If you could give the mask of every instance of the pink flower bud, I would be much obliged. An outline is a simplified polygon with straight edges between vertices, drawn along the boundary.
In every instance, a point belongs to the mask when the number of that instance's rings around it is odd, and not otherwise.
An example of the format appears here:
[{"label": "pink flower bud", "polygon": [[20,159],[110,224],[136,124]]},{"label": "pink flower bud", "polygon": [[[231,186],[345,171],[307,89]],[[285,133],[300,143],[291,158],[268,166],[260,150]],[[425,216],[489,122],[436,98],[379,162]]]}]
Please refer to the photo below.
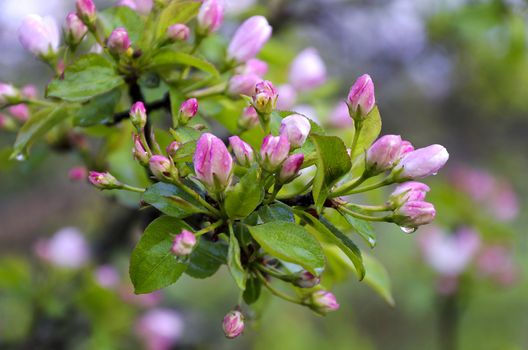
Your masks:
[{"label": "pink flower bud", "polygon": [[229,184],[231,179],[233,160],[227,148],[221,140],[215,136],[209,133],[203,133],[198,141],[195,154],[193,159],[196,176],[208,189],[214,192],[219,192],[225,190]]},{"label": "pink flower bud", "polygon": [[11,103],[19,98],[19,94],[18,90],[13,87],[12,85],[3,83],[0,83],[0,107],[1,107],[10,103]]},{"label": "pink flower bud", "polygon": [[423,201],[419,200],[417,201],[408,201],[406,202],[395,210],[393,218],[394,222],[401,227],[405,228],[405,231],[411,231],[419,226],[429,224],[434,220],[436,213],[434,206],[430,203]]},{"label": "pink flower bud", "polygon": [[88,177],[91,184],[100,189],[114,189],[121,188],[122,185],[114,176],[107,172],[102,172],[90,171]]},{"label": "pink flower bud", "polygon": [[166,151],[169,156],[173,158],[176,157],[178,149],[180,149],[181,145],[181,143],[177,141],[173,141],[167,146]]},{"label": "pink flower bud", "polygon": [[90,255],[90,248],[82,233],[76,228],[68,227],[60,230],[45,242],[45,254],[46,260],[52,264],[60,267],[76,269],[82,267],[88,262]]},{"label": "pink flower bud", "polygon": [[287,183],[291,181],[298,176],[301,167],[304,161],[304,154],[300,153],[298,154],[294,154],[288,157],[284,162],[282,166],[281,170],[279,174],[279,182],[283,183]]},{"label": "pink flower bud", "polygon": [[264,138],[261,148],[260,152],[262,160],[262,165],[264,169],[270,172],[273,172],[278,169],[288,156],[290,149],[290,143],[285,135],[275,136],[270,134]]},{"label": "pink flower bud", "polygon": [[289,75],[289,80],[295,89],[299,91],[307,91],[318,87],[326,81],[326,68],[324,63],[315,48],[308,48],[299,53],[292,63]]},{"label": "pink flower bud", "polygon": [[443,146],[435,144],[424,148],[421,148],[405,154],[393,171],[397,178],[398,179],[414,179],[421,178],[436,174],[445,164],[450,156],[447,151]]},{"label": "pink flower bud", "polygon": [[244,317],[240,311],[235,310],[230,312],[223,318],[223,329],[226,337],[230,339],[236,338],[241,335],[245,328],[244,321]]},{"label": "pink flower bud", "polygon": [[128,33],[125,28],[121,27],[114,29],[108,38],[107,42],[107,46],[110,52],[117,55],[126,53],[131,46],[131,44]]},{"label": "pink flower bud", "polygon": [[38,90],[36,86],[29,84],[31,85],[27,85],[22,88],[21,92],[24,97],[28,99],[33,99],[37,98],[38,94]]},{"label": "pink flower bud", "polygon": [[18,37],[20,42],[24,48],[36,56],[43,57],[55,54],[58,50],[60,38],[59,30],[56,21],[51,17],[41,17],[37,15],[28,15],[23,21],[18,31]]},{"label": "pink flower bud", "polygon": [[153,175],[158,179],[162,180],[171,177],[172,173],[172,163],[167,157],[160,155],[153,155],[149,161],[149,167]]},{"label": "pink flower bud", "polygon": [[120,0],[117,4],[116,6],[126,6],[139,13],[145,15],[149,14],[153,6],[153,0]]},{"label": "pink flower bud", "polygon": [[497,245],[484,247],[480,253],[477,260],[478,273],[484,277],[490,278],[495,282],[501,285],[507,286],[513,284],[518,278],[518,270],[513,259],[512,253],[508,248]]},{"label": "pink flower bud", "polygon": [[366,168],[370,175],[375,175],[393,168],[395,164],[399,161],[400,155],[400,150],[402,146],[402,138],[398,135],[385,135],[372,144],[368,150],[366,156]]},{"label": "pink flower bud", "polygon": [[191,232],[187,230],[183,230],[175,236],[171,250],[173,254],[179,257],[190,255],[197,242],[195,235]]},{"label": "pink flower bud", "polygon": [[277,109],[284,111],[289,111],[294,107],[297,100],[297,94],[296,90],[290,84],[285,84],[278,87],[277,90],[278,90]]},{"label": "pink flower bud", "polygon": [[300,287],[301,288],[311,288],[319,284],[320,282],[320,278],[307,271],[301,271],[303,272],[299,273],[299,278],[294,282],[296,286]]},{"label": "pink flower bud", "polygon": [[76,8],[78,17],[86,24],[92,24],[95,22],[96,16],[96,8],[94,3],[93,0],[77,0],[76,3]]},{"label": "pink flower bud", "polygon": [[355,119],[356,117],[363,119],[371,112],[375,105],[375,97],[374,86],[373,82],[371,78],[368,74],[364,74],[358,78],[351,88],[347,98],[347,102],[351,116]]},{"label": "pink flower bud", "polygon": [[253,97],[253,105],[258,112],[265,114],[269,114],[275,109],[277,101],[278,95],[277,91],[273,85],[270,81],[261,81],[255,85],[255,94]]},{"label": "pink flower bud", "polygon": [[[170,309],[155,308],[148,311],[136,322],[135,329],[137,333],[145,345],[144,348],[150,350],[169,350],[175,346],[183,335],[184,329],[184,323],[180,314]],[[147,295],[140,295],[143,297]]]},{"label": "pink flower bud", "polygon": [[429,186],[425,184],[418,182],[414,182],[412,181],[403,183],[397,186],[390,196],[390,201],[394,203],[395,206],[400,206],[406,202],[419,201],[423,201],[430,190]]},{"label": "pink flower bud", "polygon": [[140,136],[134,133],[133,137],[134,145],[133,149],[133,153],[134,159],[140,163],[141,165],[145,166],[149,165],[149,159],[150,161],[149,155],[142,141]]},{"label": "pink flower bud", "polygon": [[71,181],[76,181],[74,182],[85,180],[87,176],[87,170],[85,167],[81,166],[78,166],[71,168],[68,173],[68,176]]},{"label": "pink flower bud", "polygon": [[79,44],[84,37],[88,31],[87,27],[75,13],[69,13],[66,18],[66,24],[65,28],[66,40],[69,44],[75,46]]},{"label": "pink flower bud", "polygon": [[187,41],[190,35],[190,30],[188,26],[184,24],[179,24],[179,23],[170,26],[167,31],[167,34],[168,38],[174,41]]},{"label": "pink flower bud", "polygon": [[136,129],[140,131],[141,129],[142,131],[145,126],[147,121],[147,115],[145,107],[143,103],[144,102],[138,101],[133,104],[130,110],[129,116],[132,123]]},{"label": "pink flower bud", "polygon": [[245,74],[254,74],[260,77],[261,78],[265,76],[268,70],[268,65],[265,61],[259,60],[261,59],[252,58],[247,61],[244,65],[237,67],[236,72],[238,74],[244,75]]},{"label": "pink flower bud", "polygon": [[29,119],[30,113],[28,106],[25,104],[18,104],[12,106],[8,108],[8,112],[16,119],[21,122],[25,122]]},{"label": "pink flower bud", "polygon": [[117,269],[110,265],[102,265],[97,268],[95,272],[95,280],[101,287],[109,289],[113,289],[119,286],[120,281],[120,277]]},{"label": "pink flower bud", "polygon": [[230,145],[233,150],[235,157],[237,161],[240,165],[245,167],[249,167],[254,160],[254,152],[251,146],[245,142],[237,136],[230,136],[229,139]]},{"label": "pink flower bud", "polygon": [[255,88],[256,84],[263,80],[257,75],[252,73],[240,75],[235,75],[229,80],[228,89],[228,93],[233,96],[244,95],[248,96],[252,96],[255,92]]},{"label": "pink flower bud", "polygon": [[117,4],[115,5],[118,6],[128,7],[131,9],[135,11],[137,10],[137,6],[135,0],[119,0]]},{"label": "pink flower bud", "polygon": [[312,307],[317,311],[321,313],[325,314],[329,312],[337,310],[340,306],[337,301],[334,295],[330,292],[324,290],[320,290],[313,293],[311,299],[312,297]]},{"label": "pink flower bud", "polygon": [[245,21],[237,30],[228,47],[228,58],[240,62],[245,62],[252,58],[254,58],[271,36],[272,30],[266,19],[262,16],[253,16]]},{"label": "pink flower bud", "polygon": [[253,106],[249,106],[244,109],[242,114],[239,120],[238,124],[241,128],[246,130],[254,127],[258,125],[259,124],[259,120],[258,115],[256,111]]},{"label": "pink flower bud", "polygon": [[292,149],[300,147],[304,144],[309,134],[311,129],[311,125],[308,119],[301,115],[297,114],[293,114],[288,116],[281,121],[280,134],[284,134],[288,139],[289,142]]},{"label": "pink flower bud", "polygon": [[217,31],[223,22],[224,12],[224,7],[221,0],[205,0],[202,4],[197,17],[198,25],[198,29],[201,33],[206,34],[212,33]]},{"label": "pink flower bud", "polygon": [[181,104],[179,112],[180,114],[180,122],[184,124],[185,124],[192,118],[197,114],[198,108],[198,102],[196,98],[192,98],[185,101]]},{"label": "pink flower bud", "polygon": [[350,116],[348,107],[346,103],[342,101],[338,103],[331,113],[329,119],[329,123],[332,127],[337,128],[348,128],[352,126],[353,122]]}]

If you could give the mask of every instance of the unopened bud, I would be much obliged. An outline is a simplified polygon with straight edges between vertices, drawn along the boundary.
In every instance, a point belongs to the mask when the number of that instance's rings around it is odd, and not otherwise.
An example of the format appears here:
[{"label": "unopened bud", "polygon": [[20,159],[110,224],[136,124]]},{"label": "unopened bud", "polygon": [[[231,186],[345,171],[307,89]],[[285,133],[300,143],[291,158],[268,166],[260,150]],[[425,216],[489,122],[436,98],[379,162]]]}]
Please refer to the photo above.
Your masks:
[{"label": "unopened bud", "polygon": [[56,53],[59,47],[60,38],[59,31],[56,21],[51,17],[41,17],[37,15],[28,15],[23,21],[18,31],[18,38],[23,47],[34,55],[41,58],[48,58]]},{"label": "unopened bud", "polygon": [[256,111],[253,106],[249,106],[244,109],[240,118],[239,119],[238,124],[241,129],[245,130],[250,129],[258,125],[259,124],[259,120],[258,115]]},{"label": "unopened bud", "polygon": [[85,167],[81,166],[78,166],[71,168],[68,173],[68,176],[70,180],[76,182],[81,181],[86,179],[87,175],[87,170]]},{"label": "unopened bud", "polygon": [[134,143],[133,152],[134,159],[136,159],[141,165],[145,166],[149,165],[149,155],[139,135],[135,134],[134,136],[133,134],[133,139]]},{"label": "unopened bud", "polygon": [[223,328],[226,338],[232,339],[237,337],[243,333],[245,327],[244,322],[244,317],[240,311],[235,310],[230,312],[224,317],[223,322]]},{"label": "unopened bud", "polygon": [[375,106],[375,97],[374,86],[373,82],[371,78],[367,73],[358,78],[351,88],[348,95],[347,99],[347,103],[349,108],[350,114],[352,118],[360,120],[365,119]]},{"label": "unopened bud", "polygon": [[187,230],[183,230],[175,236],[171,250],[173,254],[179,257],[190,255],[197,242],[195,235],[191,232]]},{"label": "unopened bud", "polygon": [[143,102],[140,101],[133,104],[130,110],[130,119],[135,128],[139,131],[143,130],[146,124],[147,120],[147,115],[145,107],[143,103]]},{"label": "unopened bud", "polygon": [[299,176],[299,172],[304,161],[304,154],[300,153],[298,154],[294,154],[290,156],[286,159],[282,165],[281,171],[280,171],[278,180],[282,183],[287,183],[291,181],[298,176]]},{"label": "unopened bud", "polygon": [[[417,228],[418,226],[425,225],[430,223],[434,220],[436,213],[434,206],[428,202],[418,200],[416,201],[410,201],[406,202],[401,206],[395,210],[393,218],[393,222],[402,227],[409,229]],[[413,232],[410,229],[409,232]]]},{"label": "unopened bud", "polygon": [[69,13],[66,18],[66,24],[65,28],[66,38],[66,42],[70,45],[74,47],[78,45],[84,37],[88,31],[87,27],[78,16],[74,13]]},{"label": "unopened bud", "polygon": [[110,52],[115,55],[119,55],[123,54],[127,52],[131,46],[130,38],[126,29],[121,27],[121,28],[114,29],[108,38],[107,42],[107,46]]},{"label": "unopened bud", "polygon": [[114,176],[107,172],[102,172],[90,171],[88,178],[91,184],[100,189],[117,189],[122,187],[122,185]]},{"label": "unopened bud", "polygon": [[296,114],[288,116],[281,121],[280,134],[285,134],[289,141],[292,148],[297,148],[302,146],[306,140],[309,134],[311,129],[311,125],[308,119],[302,115]]},{"label": "unopened bud", "polygon": [[177,23],[177,24],[172,25],[168,28],[167,33],[168,38],[173,41],[185,41],[189,38],[190,32],[190,30],[188,26],[184,24]]},{"label": "unopened bud", "polygon": [[173,158],[175,158],[177,154],[177,152],[180,148],[181,147],[181,143],[177,141],[173,141],[167,146],[166,151],[169,156]]},{"label": "unopened bud", "polygon": [[299,275],[298,279],[294,282],[296,286],[297,286],[301,288],[311,288],[319,284],[320,282],[320,278],[307,271],[302,271]]},{"label": "unopened bud", "polygon": [[221,0],[205,0],[202,4],[197,17],[198,26],[198,30],[200,33],[207,34],[217,31],[223,22],[224,14],[224,7]]},{"label": "unopened bud", "polygon": [[197,114],[198,108],[198,102],[196,98],[192,98],[183,102],[180,107],[179,114],[179,121],[184,125],[188,123],[190,119],[191,119]]},{"label": "unopened bud", "polygon": [[252,58],[254,58],[271,36],[272,30],[265,17],[261,16],[253,16],[245,21],[237,30],[228,47],[228,59],[234,60],[238,62],[245,62]]},{"label": "unopened bud", "polygon": [[234,153],[237,161],[240,165],[245,167],[249,167],[254,160],[254,152],[250,145],[245,142],[237,136],[229,136],[229,142]]},{"label": "unopened bud", "polygon": [[10,84],[0,83],[0,107],[7,105],[19,100],[19,96],[20,94],[18,90],[16,89],[11,85]]},{"label": "unopened bud", "polygon": [[323,290],[319,290],[321,291],[314,292],[311,297],[312,307],[314,310],[322,314],[325,314],[329,312],[337,310],[340,306],[337,301],[334,295],[330,292]]},{"label": "unopened bud", "polygon": [[157,179],[162,180],[169,178],[171,178],[173,168],[172,163],[168,158],[161,155],[153,155],[149,161],[149,167],[152,173]]},{"label": "unopened bud", "polygon": [[80,19],[86,24],[92,24],[95,22],[96,16],[96,8],[94,3],[93,0],[77,0],[76,3],[77,14]]},{"label": "unopened bud", "polygon": [[253,97],[253,105],[258,112],[264,114],[270,114],[276,107],[278,95],[277,91],[273,85],[270,81],[261,81],[255,85],[255,94]]},{"label": "unopened bud", "polygon": [[264,138],[260,151],[261,155],[262,165],[264,169],[270,172],[273,172],[277,170],[287,158],[290,150],[290,145],[288,140],[285,135],[278,136],[274,136],[270,134]]},{"label": "unopened bud", "polygon": [[421,148],[405,154],[393,171],[395,177],[399,180],[403,180],[416,179],[434,175],[443,167],[449,158],[449,154],[443,146],[435,144],[424,148]]}]

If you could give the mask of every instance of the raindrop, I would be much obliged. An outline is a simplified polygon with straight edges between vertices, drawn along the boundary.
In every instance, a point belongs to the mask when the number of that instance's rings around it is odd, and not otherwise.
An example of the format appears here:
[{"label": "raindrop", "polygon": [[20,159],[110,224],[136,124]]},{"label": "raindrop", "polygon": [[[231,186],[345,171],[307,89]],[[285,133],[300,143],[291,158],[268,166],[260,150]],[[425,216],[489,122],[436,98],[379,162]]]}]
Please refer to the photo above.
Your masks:
[{"label": "raindrop", "polygon": [[21,162],[26,160],[26,156],[24,154],[20,153],[21,154],[17,154],[15,158],[16,160]]},{"label": "raindrop", "polygon": [[373,247],[375,246],[376,242],[376,240],[374,238],[370,237],[368,239],[369,244]]},{"label": "raindrop", "polygon": [[416,231],[418,229],[415,227],[400,227],[401,230],[406,233],[412,233]]}]

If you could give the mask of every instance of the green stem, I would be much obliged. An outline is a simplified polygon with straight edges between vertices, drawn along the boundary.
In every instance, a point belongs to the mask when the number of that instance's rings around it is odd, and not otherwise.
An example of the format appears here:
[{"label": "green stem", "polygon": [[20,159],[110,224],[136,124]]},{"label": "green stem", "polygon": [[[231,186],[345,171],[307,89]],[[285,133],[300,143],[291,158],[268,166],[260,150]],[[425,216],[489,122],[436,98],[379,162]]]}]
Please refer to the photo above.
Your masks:
[{"label": "green stem", "polygon": [[350,153],[351,157],[353,157],[355,149],[357,145],[358,140],[362,129],[363,123],[359,121],[356,121],[358,122],[354,124],[355,126],[355,131],[352,144],[350,149]]},{"label": "green stem", "polygon": [[176,181],[176,185],[185,192],[200,203],[203,206],[211,212],[214,216],[218,217],[222,216],[219,210],[215,208],[197,193],[193,190],[184,184],[180,181]]},{"label": "green stem", "polygon": [[255,267],[265,273],[274,277],[280,279],[284,281],[291,282],[293,281],[293,278],[290,276],[292,275],[287,275],[283,274],[278,271],[274,269],[271,269],[262,265],[258,264]]},{"label": "green stem", "polygon": [[28,99],[30,100],[23,100],[20,102],[25,103],[36,105],[48,107],[51,107],[56,105],[55,103],[41,100]]},{"label": "green stem", "polygon": [[340,206],[338,210],[341,210],[350,215],[356,218],[363,220],[381,222],[390,222],[391,220],[391,216],[387,216],[379,217],[370,216],[358,213],[349,209],[344,206]]},{"label": "green stem", "polygon": [[214,230],[223,224],[225,222],[222,220],[220,220],[216,222],[194,233],[196,237],[197,236],[200,236],[206,233]]},{"label": "green stem", "polygon": [[132,186],[125,184],[123,184],[121,188],[125,190],[127,190],[133,192],[142,193],[146,191],[146,189],[144,188],[140,188]]},{"label": "green stem", "polygon": [[354,190],[342,191],[340,188],[339,190],[335,192],[330,194],[329,198],[334,198],[338,196],[347,195],[365,192],[379,188],[394,183],[394,181],[392,177],[388,177],[381,181],[368,186],[362,187]]},{"label": "green stem", "polygon": [[198,90],[192,91],[186,94],[185,96],[186,98],[195,97],[206,97],[221,94],[225,91],[227,84],[228,83],[223,82],[221,83],[213,86]]},{"label": "green stem", "polygon": [[285,300],[296,304],[302,305],[306,305],[304,302],[298,299],[292,297],[278,290],[271,285],[261,273],[257,270],[255,270],[255,273],[259,279],[260,279],[263,284],[272,294]]},{"label": "green stem", "polygon": [[348,203],[344,205],[353,208],[355,208],[366,211],[377,212],[390,211],[391,209],[389,206],[385,205],[376,205],[378,206],[370,205],[363,205],[352,203]]},{"label": "green stem", "polygon": [[282,187],[282,185],[275,183],[273,191],[270,197],[266,200],[265,204],[269,204],[273,202],[278,194]]},{"label": "green stem", "polygon": [[334,191],[330,194],[329,198],[333,198],[341,196],[347,194],[347,192],[355,188],[365,181],[368,177],[364,171],[361,176],[356,179],[351,180],[350,182],[346,183],[339,188]]}]

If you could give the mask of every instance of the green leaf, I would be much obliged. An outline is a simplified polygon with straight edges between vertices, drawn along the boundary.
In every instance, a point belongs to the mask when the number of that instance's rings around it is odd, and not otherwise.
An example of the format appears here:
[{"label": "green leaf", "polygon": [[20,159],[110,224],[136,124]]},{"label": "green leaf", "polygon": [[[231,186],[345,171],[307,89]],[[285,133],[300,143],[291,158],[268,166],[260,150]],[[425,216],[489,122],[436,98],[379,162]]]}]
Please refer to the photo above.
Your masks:
[{"label": "green leaf", "polygon": [[177,218],[184,218],[194,214],[207,212],[195,199],[175,185],[161,182],[159,182],[147,188],[142,197],[143,201],[153,206],[165,214]]},{"label": "green leaf", "polygon": [[173,137],[178,141],[182,143],[186,143],[188,142],[195,141],[201,136],[201,132],[191,127],[187,126],[181,126],[183,127],[179,127],[176,129],[171,129],[170,131]]},{"label": "green leaf", "polygon": [[200,7],[202,3],[192,0],[174,0],[169,5],[164,8],[159,17],[156,33],[157,33],[156,37],[159,38],[164,37],[169,26],[178,23],[184,24],[188,22],[197,15]]},{"label": "green leaf", "polygon": [[140,294],[149,293],[168,286],[176,282],[187,267],[187,264],[179,262],[175,256],[171,253],[171,249],[174,235],[179,233],[183,229],[190,229],[183,221],[167,216],[162,216],[151,223],[146,229],[137,245],[132,253],[129,272],[136,294]]},{"label": "green leaf", "polygon": [[229,242],[228,259],[228,264],[229,270],[237,285],[241,290],[245,290],[246,286],[246,280],[247,276],[245,271],[241,263],[240,256],[240,248],[239,243],[231,227],[230,230]]},{"label": "green leaf", "polygon": [[293,213],[290,207],[282,203],[278,202],[279,203],[274,203],[270,205],[264,205],[259,208],[258,213],[259,216],[264,223],[268,222],[277,221],[281,221],[294,222],[295,220]]},{"label": "green leaf", "polygon": [[366,275],[363,281],[368,285],[382,297],[389,305],[394,306],[395,302],[391,290],[391,285],[390,278],[384,266],[377,259],[372,256],[365,254],[363,257],[366,270]]},{"label": "green leaf", "polygon": [[192,277],[201,279],[209,277],[216,273],[220,266],[227,263],[228,247],[226,243],[220,240],[215,242],[209,240],[202,236],[198,244],[194,249],[190,256],[189,266],[185,272],[188,275]]},{"label": "green leaf", "polygon": [[332,136],[311,135],[310,139],[314,142],[317,152],[317,158],[316,162],[317,170],[314,180],[313,187],[313,195],[316,208],[318,212],[320,212],[333,185],[351,169],[351,162],[344,144],[340,138]]},{"label": "green leaf", "polygon": [[178,65],[183,66],[190,66],[217,77],[219,76],[219,73],[214,65],[204,59],[185,53],[181,52],[173,51],[169,49],[164,49],[155,54],[151,60],[150,65],[151,68],[157,68],[161,67]]},{"label": "green leaf", "polygon": [[357,234],[372,248],[374,248],[376,244],[376,236],[372,226],[368,221],[358,219],[350,215],[343,211],[337,210],[342,215]]},{"label": "green leaf", "polygon": [[294,223],[282,221],[275,221],[256,226],[249,226],[248,228],[252,236],[262,247],[267,252],[280,259],[303,266],[307,270],[315,275],[319,275],[324,268],[324,255],[321,247],[315,238],[302,227]]},{"label": "green leaf", "polygon": [[264,197],[264,193],[263,188],[260,183],[258,168],[257,166],[253,166],[240,180],[239,182],[226,193],[225,208],[228,217],[234,219],[240,219],[246,217],[254,211],[262,201]]},{"label": "green leaf", "polygon": [[111,7],[98,13],[98,18],[103,25],[105,37],[108,37],[113,30],[117,28],[122,27],[126,29],[132,43],[136,45],[144,31],[144,24],[137,12],[126,6],[118,6],[116,7]]},{"label": "green leaf", "polygon": [[192,141],[182,144],[180,147],[176,152],[174,157],[172,157],[173,161],[178,162],[191,162],[195,153],[196,147],[196,141]]},{"label": "green leaf", "polygon": [[116,104],[118,103],[121,96],[121,89],[115,89],[107,93],[98,96],[92,99],[80,109],[78,111],[75,115],[73,121],[76,126],[86,127],[105,123],[113,120],[114,113]]},{"label": "green leaf", "polygon": [[295,210],[294,213],[305,221],[317,231],[321,237],[321,239],[329,243],[332,243],[339,247],[347,256],[355,267],[356,269],[359,280],[363,279],[365,275],[365,268],[363,264],[362,255],[358,247],[346,235],[341,232],[325,218],[322,215],[319,220],[310,214],[300,210]]},{"label": "green leaf", "polygon": [[243,297],[244,301],[249,305],[253,304],[254,303],[259,299],[262,285],[260,280],[256,277],[252,277],[247,280],[246,285],[246,289],[244,290]]},{"label": "green leaf", "polygon": [[87,100],[95,96],[100,95],[124,84],[124,79],[118,75],[114,68],[113,64],[102,56],[97,54],[88,54],[80,57],[73,65],[67,67],[64,74],[64,79],[56,78],[48,85],[47,96],[52,97],[56,97],[68,101],[74,102]]},{"label": "green leaf", "polygon": [[352,160],[359,155],[364,153],[376,139],[380,133],[382,125],[381,118],[379,111],[376,106],[369,114],[363,122],[363,124],[354,153],[352,156]]},{"label": "green leaf", "polygon": [[68,109],[62,104],[53,107],[45,108],[32,115],[30,119],[26,122],[24,124],[19,131],[15,142],[11,156],[12,159],[20,155],[27,155],[32,144],[37,140],[42,137],[53,128],[53,127],[69,117]]}]

